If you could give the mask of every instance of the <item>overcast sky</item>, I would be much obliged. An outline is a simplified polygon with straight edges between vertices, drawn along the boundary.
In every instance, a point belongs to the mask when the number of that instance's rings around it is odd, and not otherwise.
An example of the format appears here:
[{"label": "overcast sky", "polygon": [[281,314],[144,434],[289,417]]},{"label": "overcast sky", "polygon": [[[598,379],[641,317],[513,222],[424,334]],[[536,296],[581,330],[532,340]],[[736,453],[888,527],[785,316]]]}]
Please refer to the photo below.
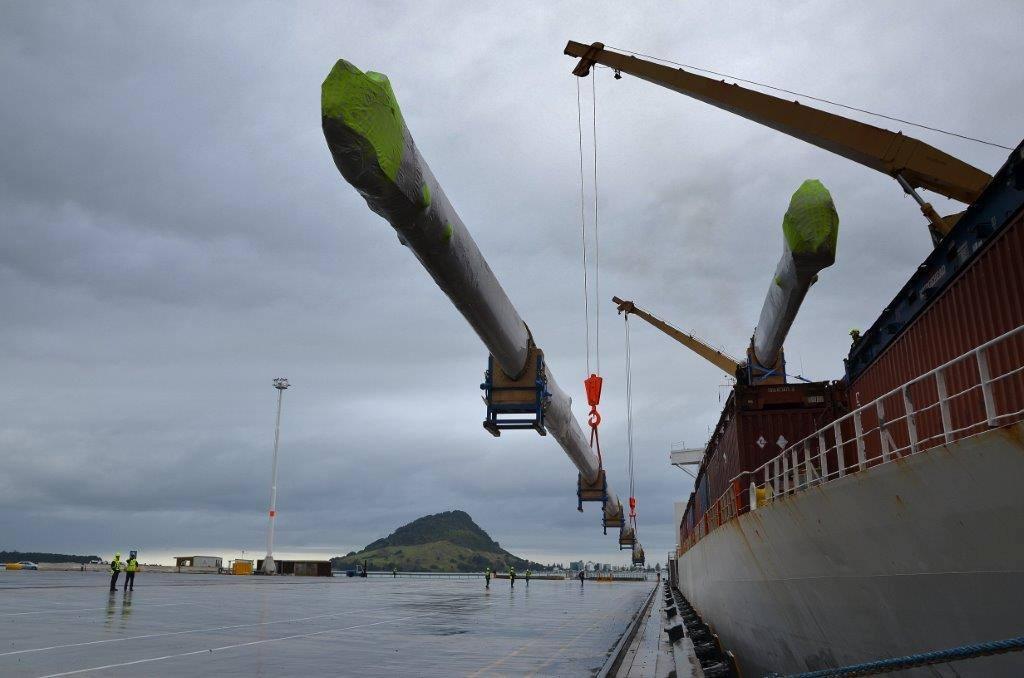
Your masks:
[{"label": "overcast sky", "polygon": [[[515,431],[494,439],[483,430],[479,385],[488,356],[473,333],[384,221],[373,213],[336,171],[320,130],[320,84],[337,58],[388,74],[417,144],[583,415],[585,369],[576,90],[565,40],[605,43],[754,79],[1014,145],[1019,141],[1024,78],[1019,67],[1020,2],[780,3],[438,3],[301,3],[123,3],[5,2],[0,5],[0,328],[0,548],[90,553],[261,550],[265,536],[277,375],[292,380],[284,404],[277,541],[282,551],[348,552],[423,514],[462,508],[513,553],[551,562],[583,558],[624,563],[613,536],[601,535],[598,509],[575,512],[575,469],[552,439]],[[851,327],[868,327],[930,249],[923,218],[894,181],[858,165],[654,85],[597,71],[603,445],[611,483],[626,496],[623,326],[608,298],[622,295],[738,355],[744,351],[781,248],[781,220],[791,194],[805,178],[819,178],[831,189],[841,218],[838,261],[811,291],[786,345],[790,368],[814,379],[840,378]],[[672,501],[685,501],[692,483],[666,461],[671,444],[703,445],[727,394],[724,376],[638,320],[631,325],[639,534],[653,563],[673,547]],[[905,131],[992,172],[1007,152],[907,127]],[[940,213],[959,211],[957,204],[930,195]],[[588,125],[592,82],[582,81]]]}]

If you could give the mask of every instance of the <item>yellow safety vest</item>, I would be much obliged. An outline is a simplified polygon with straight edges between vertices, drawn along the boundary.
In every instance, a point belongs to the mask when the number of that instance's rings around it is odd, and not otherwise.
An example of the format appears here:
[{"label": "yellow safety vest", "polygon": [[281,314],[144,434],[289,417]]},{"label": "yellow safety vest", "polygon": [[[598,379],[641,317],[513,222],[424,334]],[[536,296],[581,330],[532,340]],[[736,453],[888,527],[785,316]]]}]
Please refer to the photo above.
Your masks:
[{"label": "yellow safety vest", "polygon": [[112,572],[120,572],[122,564],[120,560],[116,559],[110,562],[110,568]]},{"label": "yellow safety vest", "polygon": [[126,572],[136,572],[138,568],[138,564],[136,559],[129,559],[127,563]]}]

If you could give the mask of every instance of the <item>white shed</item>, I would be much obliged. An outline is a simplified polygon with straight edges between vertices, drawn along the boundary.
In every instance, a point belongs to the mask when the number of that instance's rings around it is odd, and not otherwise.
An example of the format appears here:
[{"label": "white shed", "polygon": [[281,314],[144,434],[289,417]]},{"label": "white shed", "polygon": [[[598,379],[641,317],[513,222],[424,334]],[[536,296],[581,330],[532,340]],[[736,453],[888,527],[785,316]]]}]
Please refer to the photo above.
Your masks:
[{"label": "white shed", "polygon": [[197,556],[186,556],[176,557],[176,567],[216,568],[222,568],[222,557],[195,555]]}]

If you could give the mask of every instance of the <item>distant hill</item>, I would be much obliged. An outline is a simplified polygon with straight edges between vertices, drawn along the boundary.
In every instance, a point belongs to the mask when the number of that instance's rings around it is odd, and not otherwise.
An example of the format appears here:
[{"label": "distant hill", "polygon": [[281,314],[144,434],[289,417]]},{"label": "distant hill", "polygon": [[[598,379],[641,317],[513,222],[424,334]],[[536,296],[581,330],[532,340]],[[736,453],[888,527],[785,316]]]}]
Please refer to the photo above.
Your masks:
[{"label": "distant hill", "polygon": [[331,559],[334,569],[352,569],[367,561],[369,569],[388,570],[395,568],[404,571],[452,571],[459,572],[480,571],[487,567],[497,570],[506,570],[513,565],[517,570],[540,569],[541,565],[518,557],[504,550],[465,512],[456,510],[425,516],[400,527],[387,537],[376,540],[360,551]]},{"label": "distant hill", "polygon": [[36,552],[0,551],[0,563],[24,561],[56,563],[71,562],[82,564],[88,563],[93,560],[98,560],[100,556],[92,555],[87,556]]}]

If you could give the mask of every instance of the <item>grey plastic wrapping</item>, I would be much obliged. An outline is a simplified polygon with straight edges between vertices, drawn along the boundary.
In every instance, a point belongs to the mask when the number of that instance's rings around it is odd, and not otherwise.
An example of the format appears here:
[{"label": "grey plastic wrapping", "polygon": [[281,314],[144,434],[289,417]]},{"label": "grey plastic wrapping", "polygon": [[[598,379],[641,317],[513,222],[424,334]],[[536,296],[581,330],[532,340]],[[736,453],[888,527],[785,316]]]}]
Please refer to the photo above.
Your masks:
[{"label": "grey plastic wrapping", "polygon": [[783,223],[784,238],[782,255],[765,299],[752,340],[753,358],[760,367],[769,368],[774,366],[806,294],[820,271],[832,265],[835,260],[839,220],[831,196],[825,187],[818,180],[808,180],[794,193]]},{"label": "grey plastic wrapping", "polygon": [[[531,338],[528,329],[417,148],[403,120],[386,79],[378,74],[363,74],[348,63],[340,60],[324,84],[322,125],[327,143],[339,172],[363,196],[371,210],[386,219],[396,231],[400,242],[409,248],[464,317],[505,373],[514,377],[524,370]],[[549,396],[545,409],[546,427],[584,477],[593,482],[598,474],[598,461],[571,409],[571,399],[558,385],[548,367],[547,371]],[[401,154],[379,129],[381,125],[394,124],[396,134],[400,122]],[[619,499],[609,487],[606,514],[610,517],[620,516]],[[342,87],[368,88],[369,93],[349,97]],[[392,107],[381,114],[367,109],[374,106]],[[361,129],[346,118],[360,116]],[[381,147],[392,152],[387,158],[381,154]],[[340,71],[345,79],[333,78]],[[359,80],[371,76],[372,82]]]}]

